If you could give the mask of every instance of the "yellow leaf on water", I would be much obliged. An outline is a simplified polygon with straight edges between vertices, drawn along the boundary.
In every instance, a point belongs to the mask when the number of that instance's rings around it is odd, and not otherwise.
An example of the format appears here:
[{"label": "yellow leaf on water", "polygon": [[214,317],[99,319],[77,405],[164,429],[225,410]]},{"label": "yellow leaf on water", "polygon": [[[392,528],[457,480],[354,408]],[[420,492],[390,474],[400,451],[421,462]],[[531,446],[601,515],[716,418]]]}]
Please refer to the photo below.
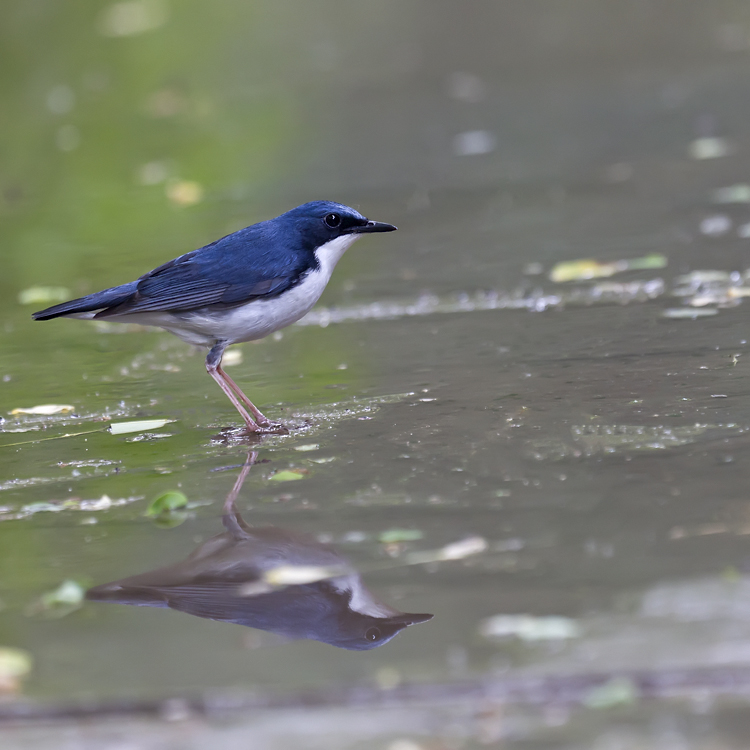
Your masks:
[{"label": "yellow leaf on water", "polygon": [[307,472],[306,470],[298,469],[293,470],[283,470],[276,473],[269,477],[269,481],[281,482],[301,480]]},{"label": "yellow leaf on water", "polygon": [[74,411],[75,407],[71,405],[46,404],[25,408],[17,408],[12,410],[10,414],[15,416],[20,415],[51,415],[71,412]]},{"label": "yellow leaf on water", "polygon": [[604,262],[593,259],[581,259],[557,263],[550,272],[549,277],[551,281],[558,283],[569,281],[584,280],[607,277],[626,271],[665,268],[668,262],[666,256],[658,252],[642,257]]},{"label": "yellow leaf on water", "polygon": [[592,259],[583,259],[580,260],[557,263],[550,272],[549,276],[550,280],[557,283],[574,280],[582,280],[612,276],[619,271],[615,263],[605,263]]},{"label": "yellow leaf on water", "polygon": [[66,287],[48,286],[33,286],[18,293],[18,302],[23,305],[36,304],[51,304],[63,302],[71,298],[72,294]]},{"label": "yellow leaf on water", "polygon": [[166,191],[167,196],[172,203],[181,206],[191,206],[200,202],[203,197],[203,188],[198,182],[186,180],[174,180],[167,183]]},{"label": "yellow leaf on water", "polygon": [[20,680],[31,671],[33,662],[30,654],[26,651],[21,649],[6,647],[0,647],[0,694],[15,692],[20,688]]}]

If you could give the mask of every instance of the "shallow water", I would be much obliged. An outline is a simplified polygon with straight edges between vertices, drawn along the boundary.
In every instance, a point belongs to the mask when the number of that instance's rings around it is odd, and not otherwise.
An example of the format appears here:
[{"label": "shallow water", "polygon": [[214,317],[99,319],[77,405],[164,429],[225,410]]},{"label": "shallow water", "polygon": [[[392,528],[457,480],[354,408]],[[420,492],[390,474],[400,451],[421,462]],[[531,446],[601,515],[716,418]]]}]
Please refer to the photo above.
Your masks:
[{"label": "shallow water", "polygon": [[[457,748],[496,743],[532,747],[744,747],[748,736],[744,699],[750,668],[748,459],[750,420],[745,282],[749,219],[748,26],[741,3],[675,4],[665,18],[649,3],[478,4],[466,17],[448,6],[383,4],[340,11],[223,2],[207,36],[198,6],[174,5],[151,31],[120,37],[92,10],[9,4],[2,34],[18,41],[8,49],[3,140],[12,145],[0,170],[3,262],[0,303],[0,647],[24,648],[34,663],[7,705],[67,706],[209,694],[296,696],[360,686],[389,690],[406,683],[440,686],[456,714],[404,705],[383,717],[361,700],[362,725],[339,734],[340,747],[378,747],[400,737]],[[399,225],[398,233],[362,240],[343,259],[318,309],[282,335],[239,347],[243,358],[229,372],[268,415],[291,425],[289,435],[244,440],[232,407],[204,372],[203,355],[165,333],[75,321],[33,322],[17,294],[37,284],[65,286],[74,296],[128,280],[178,254],[308,199],[325,197],[356,205],[369,217]],[[222,505],[251,449],[259,456],[236,501],[247,523],[308,533],[349,560],[379,599],[402,611],[435,613],[375,650],[354,652],[162,609],[101,604],[45,608],[39,598],[70,579],[87,588],[177,562],[221,530]],[[528,675],[571,678],[556,698],[471,699],[460,685],[504,685]],[[293,721],[331,748],[329,728],[342,720],[334,701],[315,721],[278,713],[243,730],[283,747]],[[603,263],[663,254],[667,265],[554,283],[549,276],[556,263],[591,258]],[[170,489],[183,491],[189,503],[168,529],[143,514],[152,500]],[[486,549],[460,559],[421,563],[414,555],[473,537],[485,539]],[[676,704],[642,680],[692,670]],[[109,421],[174,419],[162,428],[117,436],[106,431]],[[572,686],[580,675],[615,676],[631,675],[608,693]],[[51,416],[12,416],[11,409],[51,403],[73,406],[73,411]],[[132,723],[145,746],[168,728]],[[299,481],[278,482],[273,475],[296,469]],[[17,741],[53,742],[42,730]],[[196,747],[216,740],[195,732]]]}]

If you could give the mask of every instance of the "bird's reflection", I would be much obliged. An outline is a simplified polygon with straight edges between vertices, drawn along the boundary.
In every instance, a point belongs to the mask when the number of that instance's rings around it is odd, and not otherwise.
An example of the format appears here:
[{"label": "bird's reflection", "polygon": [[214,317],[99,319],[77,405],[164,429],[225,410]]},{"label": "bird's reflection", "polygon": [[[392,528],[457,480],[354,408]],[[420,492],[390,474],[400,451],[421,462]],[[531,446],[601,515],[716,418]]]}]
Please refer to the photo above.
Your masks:
[{"label": "bird's reflection", "polygon": [[[334,549],[306,535],[276,527],[252,527],[245,523],[236,508],[235,500],[256,457],[251,453],[225,503],[223,519],[225,531],[204,543],[183,561],[145,573],[95,587],[87,591],[87,599],[142,606],[167,607],[201,617],[244,625],[295,639],[313,639],[346,649],[364,650],[382,646],[407,626],[428,621],[434,615],[402,613],[378,600],[363,584],[359,575]],[[309,581],[279,586],[279,580],[294,580],[299,575]]]}]

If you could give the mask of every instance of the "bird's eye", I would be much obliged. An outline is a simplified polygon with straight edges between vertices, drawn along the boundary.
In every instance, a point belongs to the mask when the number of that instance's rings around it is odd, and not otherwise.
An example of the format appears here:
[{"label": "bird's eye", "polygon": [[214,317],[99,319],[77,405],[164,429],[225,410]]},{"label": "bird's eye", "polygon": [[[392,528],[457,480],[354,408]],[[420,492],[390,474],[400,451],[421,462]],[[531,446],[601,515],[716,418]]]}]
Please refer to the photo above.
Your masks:
[{"label": "bird's eye", "polygon": [[366,640],[371,641],[375,641],[380,637],[381,633],[379,629],[375,627],[371,627],[366,631],[365,636]]},{"label": "bird's eye", "polygon": [[342,219],[340,215],[335,213],[330,213],[324,217],[324,222],[329,228],[333,229],[338,228],[341,224]]}]

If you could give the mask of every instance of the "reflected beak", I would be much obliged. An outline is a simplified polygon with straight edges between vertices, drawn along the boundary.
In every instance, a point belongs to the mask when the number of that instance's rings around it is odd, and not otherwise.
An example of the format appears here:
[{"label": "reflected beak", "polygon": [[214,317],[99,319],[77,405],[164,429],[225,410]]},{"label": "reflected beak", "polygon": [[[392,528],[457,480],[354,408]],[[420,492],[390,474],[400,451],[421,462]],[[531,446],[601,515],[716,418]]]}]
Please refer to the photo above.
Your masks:
[{"label": "reflected beak", "polygon": [[398,227],[387,223],[372,221],[368,221],[366,225],[356,227],[352,229],[352,233],[367,233],[386,232],[395,231]]},{"label": "reflected beak", "polygon": [[426,614],[404,613],[388,619],[393,623],[401,623],[405,626],[407,626],[427,622],[433,618],[434,614]]}]

